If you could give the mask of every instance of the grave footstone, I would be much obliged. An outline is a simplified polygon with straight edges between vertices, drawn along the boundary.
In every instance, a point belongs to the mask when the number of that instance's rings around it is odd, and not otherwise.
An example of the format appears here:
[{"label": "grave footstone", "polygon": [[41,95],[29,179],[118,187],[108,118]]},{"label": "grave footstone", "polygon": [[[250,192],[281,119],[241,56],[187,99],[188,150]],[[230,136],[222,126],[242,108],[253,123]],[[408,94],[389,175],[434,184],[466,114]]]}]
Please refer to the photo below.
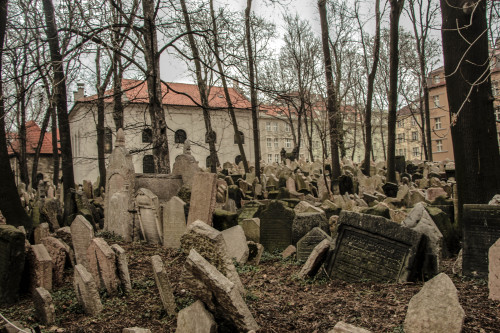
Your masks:
[{"label": "grave footstone", "polygon": [[200,220],[212,226],[212,221],[216,198],[216,185],[217,175],[212,173],[197,172],[194,176],[191,194],[189,214],[188,216],[187,225],[189,225],[195,221]]},{"label": "grave footstone", "polygon": [[500,238],[490,247],[488,255],[489,263],[488,285],[489,291],[489,299],[500,301]]},{"label": "grave footstone", "polygon": [[159,255],[155,255],[151,257],[151,261],[154,275],[157,287],[159,291],[160,296],[163,306],[165,310],[169,316],[173,316],[177,313],[176,310],[176,305],[174,296],[170,281],[165,267],[163,261]]},{"label": "grave footstone", "polygon": [[18,300],[19,294],[20,283],[25,264],[25,235],[18,229],[11,225],[0,225],[0,304],[10,304],[14,303]]},{"label": "grave footstone", "polygon": [[316,246],[324,240],[327,239],[331,242],[331,238],[325,231],[318,227],[314,227],[314,228],[301,238],[297,243],[297,260],[306,261],[313,250]]},{"label": "grave footstone", "polygon": [[234,259],[240,264],[244,264],[248,261],[249,251],[247,241],[243,228],[239,225],[230,228],[222,231],[222,234],[224,238],[229,256]]},{"label": "grave footstone", "polygon": [[217,325],[212,314],[207,310],[202,302],[198,300],[189,306],[179,311],[177,318],[177,326],[176,333],[191,333],[195,332],[200,333],[216,333],[217,329]]},{"label": "grave footstone", "polygon": [[292,228],[294,216],[294,211],[286,206],[280,201],[271,201],[266,209],[264,209],[260,215],[260,242],[268,252],[278,251],[282,251],[288,246],[292,244]]},{"label": "grave footstone", "polygon": [[115,295],[117,292],[119,281],[116,272],[117,272],[116,265],[116,257],[114,252],[103,238],[93,238],[87,250],[87,258],[89,267],[89,271],[92,275],[96,284],[99,289],[105,289],[109,295]]},{"label": "grave footstone", "polygon": [[128,262],[125,250],[117,244],[115,244],[110,247],[114,251],[116,258],[116,262],[117,274],[121,284],[124,289],[128,291],[132,289],[129,271],[128,266]]},{"label": "grave footstone", "polygon": [[488,250],[496,241],[500,236],[500,206],[486,205],[474,205],[466,204],[463,208],[463,274],[467,276],[486,278],[488,273]]},{"label": "grave footstone", "polygon": [[75,254],[76,262],[77,264],[81,264],[86,267],[88,267],[87,260],[87,250],[91,242],[94,237],[94,232],[92,227],[90,223],[81,215],[77,215],[71,225],[71,237]]},{"label": "grave footstone", "polygon": [[164,205],[163,212],[163,238],[164,242],[163,246],[167,248],[180,248],[180,239],[186,230],[186,220],[184,211],[185,203],[183,200],[176,196],[174,196]]},{"label": "grave footstone", "polygon": [[95,315],[102,311],[103,308],[96,285],[92,276],[86,269],[82,264],[76,264],[74,271],[74,287],[77,299],[79,303],[83,308],[85,312],[90,315]]},{"label": "grave footstone", "polygon": [[33,294],[33,300],[35,311],[36,316],[40,322],[44,325],[51,325],[55,323],[55,309],[52,298],[50,294],[46,289],[42,287],[38,287]]},{"label": "grave footstone", "polygon": [[338,278],[348,281],[370,280],[376,282],[402,282],[414,280],[419,275],[421,268],[421,259],[423,248],[422,234],[381,217],[368,215],[352,212],[342,211],[339,218],[338,234],[335,249],[328,260],[327,271],[330,277]]}]

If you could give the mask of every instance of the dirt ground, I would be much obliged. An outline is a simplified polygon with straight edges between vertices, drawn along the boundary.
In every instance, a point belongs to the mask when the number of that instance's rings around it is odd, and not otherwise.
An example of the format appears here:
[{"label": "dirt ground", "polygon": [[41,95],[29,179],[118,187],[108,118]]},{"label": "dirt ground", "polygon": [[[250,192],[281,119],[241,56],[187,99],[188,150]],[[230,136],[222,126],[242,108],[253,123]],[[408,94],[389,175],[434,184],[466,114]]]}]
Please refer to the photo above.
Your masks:
[{"label": "dirt ground", "polygon": [[[403,324],[409,299],[421,289],[423,283],[384,284],[367,282],[359,283],[347,283],[343,281],[320,278],[306,281],[296,278],[301,266],[293,260],[283,260],[279,256],[265,253],[259,267],[246,265],[237,268],[243,283],[247,289],[246,302],[261,328],[261,332],[328,332],[339,320],[377,332],[403,332]],[[40,327],[43,332],[121,332],[124,327],[139,327],[148,328],[153,332],[175,332],[176,318],[167,316],[159,298],[151,267],[150,256],[159,254],[168,268],[179,310],[195,301],[180,280],[185,257],[179,250],[169,250],[139,242],[129,244],[101,235],[111,244],[118,243],[127,251],[133,290],[127,294],[121,293],[113,298],[102,292],[101,297],[104,308],[103,312],[93,318],[85,315],[76,300],[72,282],[72,269],[68,267],[64,285],[54,287],[52,294],[55,303],[57,322],[53,327]],[[500,332],[500,302],[489,301],[487,282],[483,280],[471,280],[453,275],[451,271],[452,259],[443,263],[443,271],[450,276],[458,289],[460,302],[466,314],[463,332]],[[29,329],[37,326],[32,302],[28,296],[24,296],[19,303],[13,306],[0,308],[0,313],[10,320],[19,321]]]}]

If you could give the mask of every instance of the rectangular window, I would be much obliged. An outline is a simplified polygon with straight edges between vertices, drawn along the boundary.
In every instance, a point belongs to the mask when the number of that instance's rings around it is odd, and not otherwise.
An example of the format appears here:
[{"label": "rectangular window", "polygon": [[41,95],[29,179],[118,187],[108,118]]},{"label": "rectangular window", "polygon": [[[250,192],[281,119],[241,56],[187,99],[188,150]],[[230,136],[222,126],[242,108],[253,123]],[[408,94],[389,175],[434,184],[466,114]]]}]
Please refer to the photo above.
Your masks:
[{"label": "rectangular window", "polygon": [[405,134],[403,133],[399,133],[397,136],[397,143],[403,143],[405,140]]},{"label": "rectangular window", "polygon": [[398,150],[398,155],[400,156],[404,156],[405,150],[401,148],[399,149]]},{"label": "rectangular window", "polygon": [[286,132],[290,132],[291,130],[290,124],[289,123],[285,123],[285,130]]},{"label": "rectangular window", "polygon": [[436,84],[440,82],[440,76],[438,75],[434,75],[433,78],[433,83]]},{"label": "rectangular window", "polygon": [[272,140],[271,138],[267,138],[266,140],[267,144],[267,148],[272,148]]},{"label": "rectangular window", "polygon": [[419,157],[420,154],[419,147],[413,147],[413,157]]},{"label": "rectangular window", "polygon": [[271,122],[266,122],[266,131],[271,131]]},{"label": "rectangular window", "polygon": [[285,148],[291,148],[291,140],[290,138],[286,138],[285,141]]},{"label": "rectangular window", "polygon": [[280,159],[280,155],[279,154],[275,154],[275,162],[279,163]]},{"label": "rectangular window", "polygon": [[279,148],[279,139],[278,138],[274,138],[274,148]]},{"label": "rectangular window", "polygon": [[273,122],[273,131],[276,132],[278,131],[278,124],[275,122]]},{"label": "rectangular window", "polygon": [[443,145],[442,140],[436,140],[437,153],[438,152],[442,152],[443,150]]},{"label": "rectangular window", "polygon": [[414,131],[412,133],[412,141],[418,141],[418,132]]},{"label": "rectangular window", "polygon": [[412,126],[416,126],[417,124],[417,122],[415,118],[413,116],[411,119],[411,124]]},{"label": "rectangular window", "polygon": [[442,129],[441,117],[436,117],[435,120],[435,127],[433,127],[437,130]]},{"label": "rectangular window", "polygon": [[497,81],[492,81],[491,86],[492,84],[492,93],[494,97],[497,97],[498,96],[500,91],[499,82]]},{"label": "rectangular window", "polygon": [[434,95],[436,96],[432,96],[434,107],[438,107],[440,106],[440,102],[439,95]]},{"label": "rectangular window", "polygon": [[273,155],[272,154],[268,154],[268,163],[272,163],[272,161]]},{"label": "rectangular window", "polygon": [[399,128],[403,128],[404,126],[404,119],[397,121],[397,127]]}]

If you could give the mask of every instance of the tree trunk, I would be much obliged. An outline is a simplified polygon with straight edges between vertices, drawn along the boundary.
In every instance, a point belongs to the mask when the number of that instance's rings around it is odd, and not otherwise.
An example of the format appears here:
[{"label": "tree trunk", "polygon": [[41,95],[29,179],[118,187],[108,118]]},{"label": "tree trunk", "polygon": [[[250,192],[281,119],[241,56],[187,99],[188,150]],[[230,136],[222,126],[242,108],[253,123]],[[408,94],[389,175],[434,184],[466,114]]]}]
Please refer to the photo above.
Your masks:
[{"label": "tree trunk", "polygon": [[39,160],[40,153],[43,143],[48,126],[52,111],[50,106],[47,110],[43,120],[39,138],[37,143],[37,147],[35,149],[35,154],[33,159],[31,179],[33,189],[37,189],[38,184],[37,181],[38,164]]},{"label": "tree trunk", "polygon": [[399,41],[399,21],[404,2],[404,0],[390,0],[391,9],[390,10],[390,54],[389,93],[388,122],[387,164],[387,181],[396,183],[395,162],[396,127],[398,91],[398,77],[399,55],[398,47]]},{"label": "tree trunk", "polygon": [[258,118],[257,101],[257,94],[255,84],[255,77],[254,68],[255,64],[253,54],[253,50],[251,41],[250,16],[252,0],[247,0],[247,6],[245,10],[245,37],[247,45],[248,58],[249,80],[251,103],[252,122],[253,130],[254,147],[255,163],[255,171],[256,177],[260,179],[260,138]]},{"label": "tree trunk", "polygon": [[373,51],[373,61],[371,70],[368,76],[367,99],[366,107],[365,112],[365,129],[366,135],[364,157],[364,163],[362,169],[366,176],[370,174],[370,153],[372,150],[372,105],[374,89],[374,83],[379,61],[380,41],[380,0],[376,0],[375,4],[376,26],[375,38],[374,42]]},{"label": "tree trunk", "polygon": [[27,232],[31,232],[32,226],[32,222],[21,204],[14,179],[14,175],[10,165],[7,146],[5,127],[5,112],[3,94],[3,72],[2,65],[3,49],[5,37],[7,18],[7,6],[8,0],[0,0],[0,174],[1,172],[0,182],[0,209],[6,220],[7,224],[18,226],[24,226]]},{"label": "tree trunk", "polygon": [[[456,178],[458,190],[459,222],[461,221],[463,204],[486,204],[495,194],[500,193],[500,158],[494,114],[490,75],[490,63],[488,49],[486,9],[486,0],[477,0],[463,5],[463,1],[455,0],[441,0],[441,6],[443,22],[442,37],[444,56],[444,65],[451,123],[451,129],[456,167]],[[465,6],[475,6],[475,8]]]},{"label": "tree trunk", "polygon": [[423,90],[424,88],[423,100],[424,98],[424,109],[425,127],[423,122],[422,125],[425,129],[426,139],[422,138],[422,141],[426,141],[426,146],[427,158],[429,161],[433,161],[432,148],[431,126],[430,119],[429,93],[428,86],[427,88],[427,83],[424,83]]},{"label": "tree trunk", "polygon": [[338,145],[339,138],[338,137],[338,132],[339,112],[336,106],[336,93],[334,88],[332,64],[329,46],[329,39],[327,15],[325,4],[326,0],[319,0],[318,3],[320,17],[322,36],[322,41],[324,58],[325,74],[327,86],[327,110],[329,125],[330,143],[332,163],[332,180],[337,178],[341,175],[339,154]]},{"label": "tree trunk", "polygon": [[66,221],[73,215],[76,210],[76,205],[74,199],[74,193],[71,192],[75,190],[73,166],[70,132],[70,127],[68,117],[66,87],[66,78],[63,66],[63,58],[60,52],[59,39],[52,0],[43,0],[43,5],[46,23],[46,32],[49,45],[54,78],[54,85],[53,90],[58,119],[61,146],[63,181],[64,197],[64,210],[63,223],[69,224],[73,221]]},{"label": "tree trunk", "polygon": [[60,166],[59,157],[59,153],[57,133],[57,122],[56,111],[54,107],[51,107],[51,118],[52,122],[51,127],[52,141],[53,163],[53,183],[55,187],[57,187],[59,183],[59,164]]},{"label": "tree trunk", "polygon": [[147,82],[149,98],[149,103],[148,108],[150,114],[153,138],[153,154],[155,165],[155,173],[170,173],[170,166],[169,151],[167,133],[167,126],[162,101],[162,94],[160,74],[160,55],[158,51],[157,36],[157,31],[155,21],[155,4],[153,0],[143,0],[144,25],[143,29],[144,35],[145,48],[144,52],[147,69]]}]

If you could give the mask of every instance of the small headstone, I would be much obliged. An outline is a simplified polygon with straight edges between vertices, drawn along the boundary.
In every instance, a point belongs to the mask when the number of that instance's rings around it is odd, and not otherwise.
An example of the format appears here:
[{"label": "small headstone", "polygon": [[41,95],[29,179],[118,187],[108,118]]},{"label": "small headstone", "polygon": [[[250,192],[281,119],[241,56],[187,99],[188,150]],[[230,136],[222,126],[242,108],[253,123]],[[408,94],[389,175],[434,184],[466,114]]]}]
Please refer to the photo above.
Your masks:
[{"label": "small headstone", "polygon": [[283,259],[286,259],[292,256],[296,253],[296,247],[292,245],[289,245],[281,254]]},{"label": "small headstone", "polygon": [[500,300],[500,238],[489,248],[489,273],[488,277],[489,297],[490,299],[498,301]]},{"label": "small headstone", "polygon": [[463,257],[463,253],[462,249],[461,249],[458,254],[452,267],[452,273],[458,275],[458,276],[462,276]]},{"label": "small headstone", "polygon": [[327,239],[331,242],[331,237],[323,230],[317,227],[315,227],[301,238],[297,243],[297,260],[306,261],[315,247],[324,240]]},{"label": "small headstone", "polygon": [[77,215],[71,225],[71,231],[73,247],[75,254],[77,264],[81,264],[87,267],[87,250],[91,242],[94,237],[94,232],[92,227],[90,223],[81,215]]},{"label": "small headstone", "polygon": [[235,325],[239,331],[247,332],[251,330],[257,331],[260,327],[253,317],[237,288],[225,275],[220,272],[212,265],[193,249],[192,249],[187,257],[185,265],[186,269],[211,292],[216,301],[216,312],[223,316]]},{"label": "small headstone", "polygon": [[267,251],[272,252],[276,250],[282,251],[288,246],[292,244],[292,227],[294,216],[294,211],[286,206],[285,204],[280,201],[271,201],[266,209],[263,210],[260,215],[260,243],[265,247]]},{"label": "small headstone", "polygon": [[116,294],[119,282],[116,272],[117,272],[116,265],[116,257],[114,252],[103,238],[93,238],[87,250],[87,258],[89,267],[89,271],[92,275],[96,284],[99,289],[105,289],[110,296]]},{"label": "small headstone", "polygon": [[52,237],[44,237],[41,241],[47,250],[52,260],[53,276],[53,281],[55,285],[62,285],[64,276],[64,268],[66,260],[67,254],[67,250],[62,241],[56,238]]},{"label": "small headstone", "polygon": [[457,290],[449,277],[446,274],[442,273],[432,279],[426,282],[421,290],[414,296],[410,300],[404,324],[404,329],[405,333],[438,332],[461,333],[465,315],[464,311],[459,302]]},{"label": "small headstone", "polygon": [[128,266],[128,262],[125,250],[117,244],[111,245],[111,249],[115,252],[117,274],[121,284],[124,289],[128,291],[132,289],[129,271]]},{"label": "small headstone", "polygon": [[25,264],[25,235],[18,229],[11,225],[0,225],[0,304],[11,304],[18,301],[20,284]]},{"label": "small headstone", "polygon": [[220,231],[233,227],[237,225],[238,225],[238,217],[237,213],[232,213],[232,212],[221,209],[215,209],[213,215],[212,226],[216,229]]},{"label": "small headstone", "polygon": [[255,266],[259,265],[262,254],[264,250],[264,248],[261,244],[253,242],[254,241],[248,241],[247,243],[249,250],[249,254],[247,263],[250,264],[255,265]]},{"label": "small headstone", "polygon": [[260,219],[258,218],[248,218],[250,219],[245,219],[241,222],[241,226],[243,229],[246,237],[248,241],[252,241],[258,243],[260,242]]},{"label": "small headstone", "polygon": [[300,278],[304,278],[307,276],[313,277],[317,273],[325,258],[331,245],[331,239],[325,238],[318,244],[314,247],[298,275]]},{"label": "small headstone", "polygon": [[41,244],[41,240],[46,237],[47,237],[50,235],[49,224],[47,223],[41,223],[39,226],[34,229],[34,243],[37,244]]},{"label": "small headstone", "polygon": [[174,196],[164,205],[163,212],[163,239],[164,243],[163,246],[167,248],[180,248],[180,239],[186,230],[186,220],[184,210],[185,202],[176,196]]},{"label": "small headstone", "polygon": [[335,249],[327,264],[327,273],[332,277],[343,279],[347,281],[358,281],[363,279],[378,282],[404,282],[416,279],[421,269],[418,259],[422,250],[422,233],[409,229],[382,217],[368,215],[352,212],[342,211],[339,218],[339,226]]},{"label": "small headstone", "polygon": [[36,316],[40,322],[44,325],[52,325],[55,321],[55,309],[52,298],[50,294],[47,290],[42,287],[35,288],[33,295],[33,300]]},{"label": "small headstone", "polygon": [[155,279],[159,292],[162,303],[165,310],[169,316],[173,316],[177,313],[176,310],[176,305],[170,281],[166,270],[162,260],[159,255],[153,255],[151,259],[152,266]]},{"label": "small headstone", "polygon": [[33,291],[38,287],[43,287],[50,292],[52,289],[52,260],[47,250],[43,244],[37,244],[31,246],[28,255],[28,259],[30,274],[30,290]]},{"label": "small headstone", "polygon": [[463,274],[467,276],[476,276],[486,278],[488,273],[488,253],[489,249],[500,237],[500,206],[486,205],[474,205],[466,204],[463,208]]},{"label": "small headstone", "polygon": [[371,333],[371,331],[346,323],[342,321],[338,321],[334,328],[327,333]]},{"label": "small headstone", "polygon": [[207,310],[202,302],[198,300],[198,301],[183,309],[178,313],[177,320],[177,326],[176,333],[191,333],[195,332],[204,333],[215,333],[217,330],[217,325],[212,314]]},{"label": "small headstone", "polygon": [[292,244],[295,244],[310,231],[314,228],[318,227],[327,233],[329,230],[329,226],[328,221],[324,213],[300,213],[295,215],[292,226]]},{"label": "small headstone", "polygon": [[82,264],[76,264],[74,271],[74,287],[77,299],[79,303],[83,308],[85,312],[90,315],[95,315],[102,311],[102,305],[96,285],[92,276],[86,269]]},{"label": "small headstone", "polygon": [[199,172],[194,175],[191,194],[189,214],[188,216],[187,225],[189,225],[195,221],[200,220],[212,226],[212,216],[215,208],[216,194],[216,185],[217,175],[212,173],[207,173]]},{"label": "small headstone", "polygon": [[248,261],[249,251],[247,244],[247,240],[243,228],[239,225],[234,226],[221,232],[224,238],[229,256],[234,259],[240,264],[244,264]]}]

